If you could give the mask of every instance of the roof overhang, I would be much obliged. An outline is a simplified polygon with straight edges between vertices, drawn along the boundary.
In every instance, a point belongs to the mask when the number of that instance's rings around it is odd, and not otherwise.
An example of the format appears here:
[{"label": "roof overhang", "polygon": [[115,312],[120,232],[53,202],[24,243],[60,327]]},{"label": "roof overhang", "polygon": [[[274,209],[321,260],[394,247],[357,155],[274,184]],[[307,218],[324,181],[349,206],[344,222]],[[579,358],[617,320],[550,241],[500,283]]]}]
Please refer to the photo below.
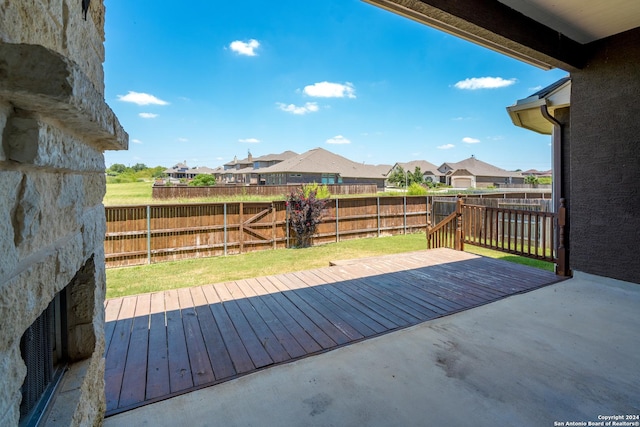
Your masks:
[{"label": "roof overhang", "polygon": [[583,68],[590,55],[590,43],[640,26],[640,0],[564,0],[560,3],[556,0],[467,0],[463,1],[441,0],[362,0],[435,28],[544,69],[558,68],[570,71]]},{"label": "roof overhang", "polygon": [[543,90],[525,99],[518,100],[515,105],[507,107],[507,111],[514,125],[543,134],[551,135],[553,131],[553,126],[551,122],[544,117],[543,106],[553,116],[556,109],[570,106],[571,81],[567,79],[562,84],[550,91]]}]

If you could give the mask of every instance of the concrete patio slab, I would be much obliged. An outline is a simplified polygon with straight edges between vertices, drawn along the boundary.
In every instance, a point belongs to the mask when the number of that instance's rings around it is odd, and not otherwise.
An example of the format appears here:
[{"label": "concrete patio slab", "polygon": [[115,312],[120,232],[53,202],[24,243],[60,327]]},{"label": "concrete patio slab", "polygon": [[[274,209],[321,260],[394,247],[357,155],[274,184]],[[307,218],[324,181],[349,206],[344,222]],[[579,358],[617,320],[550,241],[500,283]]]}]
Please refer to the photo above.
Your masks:
[{"label": "concrete patio slab", "polygon": [[[605,421],[602,417],[640,415],[640,285],[578,274],[573,279],[466,311],[288,364],[274,367],[212,387],[146,406],[105,419],[105,426],[287,426],[435,426],[439,425],[510,426],[550,426]],[[637,418],[627,425],[639,425]]]}]

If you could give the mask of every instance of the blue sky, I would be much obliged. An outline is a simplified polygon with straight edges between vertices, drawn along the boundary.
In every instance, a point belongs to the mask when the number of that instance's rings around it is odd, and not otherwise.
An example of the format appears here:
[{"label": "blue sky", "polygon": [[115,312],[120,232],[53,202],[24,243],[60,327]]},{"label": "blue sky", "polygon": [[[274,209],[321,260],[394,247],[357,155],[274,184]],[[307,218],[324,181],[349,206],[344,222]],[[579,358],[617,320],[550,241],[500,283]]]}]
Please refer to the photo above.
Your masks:
[{"label": "blue sky", "polygon": [[544,71],[357,0],[276,1],[248,0],[241,3],[197,0],[183,2],[106,0],[106,23],[105,98],[130,136],[129,151],[107,151],[106,166],[116,163],[171,166],[186,159],[188,165],[214,167],[251,152],[255,156],[291,150],[300,153],[319,146],[358,162],[385,164],[423,159],[438,165],[446,161],[459,161],[471,156],[508,170],[536,168],[542,170],[551,168],[551,138],[513,126],[504,108],[568,74],[561,70]]}]

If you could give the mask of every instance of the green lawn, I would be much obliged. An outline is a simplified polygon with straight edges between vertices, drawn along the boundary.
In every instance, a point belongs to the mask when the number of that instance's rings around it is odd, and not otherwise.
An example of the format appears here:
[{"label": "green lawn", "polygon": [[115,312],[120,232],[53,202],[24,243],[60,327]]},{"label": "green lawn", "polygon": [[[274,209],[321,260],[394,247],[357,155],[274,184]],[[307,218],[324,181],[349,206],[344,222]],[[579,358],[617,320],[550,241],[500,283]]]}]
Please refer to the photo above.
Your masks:
[{"label": "green lawn", "polygon": [[[425,249],[426,244],[424,233],[389,237],[359,239],[302,249],[288,249],[270,250],[232,256],[195,259],[131,267],[107,269],[107,298],[166,290],[289,272],[328,266],[331,261],[407,252]],[[523,258],[494,251],[468,246],[469,252],[535,266],[540,268],[553,269],[552,264]]]},{"label": "green lawn", "polygon": [[107,183],[106,188],[106,193],[103,202],[105,206],[114,205],[125,205],[148,204],[152,203],[152,182],[144,182],[125,183]]}]

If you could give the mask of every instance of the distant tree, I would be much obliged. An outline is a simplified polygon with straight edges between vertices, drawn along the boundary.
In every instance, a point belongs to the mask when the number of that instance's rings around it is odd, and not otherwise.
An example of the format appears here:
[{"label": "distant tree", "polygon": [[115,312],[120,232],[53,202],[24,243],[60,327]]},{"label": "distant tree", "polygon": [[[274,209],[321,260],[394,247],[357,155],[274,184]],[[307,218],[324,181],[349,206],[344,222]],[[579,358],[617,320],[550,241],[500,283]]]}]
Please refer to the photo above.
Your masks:
[{"label": "distant tree", "polygon": [[539,183],[539,179],[537,176],[533,175],[529,175],[525,177],[524,182],[527,184],[536,185]]},{"label": "distant tree", "polygon": [[406,183],[407,177],[405,176],[405,172],[403,168],[402,167],[398,165],[392,172],[387,179],[389,183],[399,187],[404,187]]},{"label": "distant tree", "polygon": [[419,166],[416,166],[413,173],[410,174],[409,185],[414,184],[412,183],[423,184],[424,182],[424,177]]},{"label": "distant tree", "polygon": [[148,169],[148,168],[145,164],[141,163],[137,163],[130,169],[133,169],[134,172],[139,172],[143,170]]},{"label": "distant tree", "polygon": [[191,186],[212,186],[216,184],[216,180],[214,176],[213,175],[203,174],[198,174],[190,181],[188,185]]},{"label": "distant tree", "polygon": [[411,183],[407,190],[407,194],[416,196],[420,195],[426,195],[427,193],[427,188],[423,185],[416,182],[412,183]]},{"label": "distant tree", "polygon": [[113,173],[118,174],[125,172],[127,169],[126,165],[122,164],[114,163],[116,164],[112,164],[110,168],[107,170]]},{"label": "distant tree", "polygon": [[326,199],[331,197],[331,194],[326,184],[320,185],[316,182],[309,184],[302,185],[302,189],[304,196],[308,198],[311,192],[315,192],[316,198],[321,199]]}]

